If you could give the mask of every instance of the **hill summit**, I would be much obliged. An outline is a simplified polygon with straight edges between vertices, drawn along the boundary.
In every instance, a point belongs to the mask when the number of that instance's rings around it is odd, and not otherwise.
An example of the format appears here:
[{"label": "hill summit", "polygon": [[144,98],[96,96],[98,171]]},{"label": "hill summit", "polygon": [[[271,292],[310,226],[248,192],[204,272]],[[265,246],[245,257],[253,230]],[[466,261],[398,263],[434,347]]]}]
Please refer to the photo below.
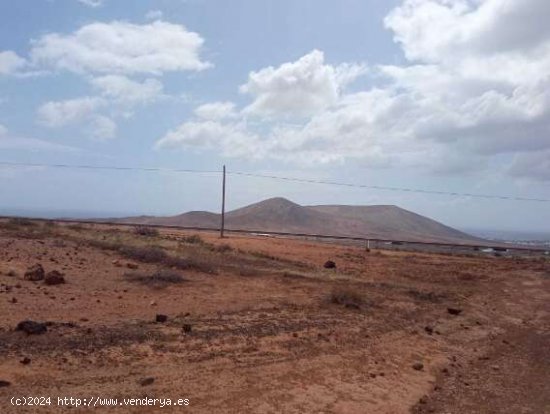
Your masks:
[{"label": "hill summit", "polygon": [[[414,241],[456,243],[479,242],[479,239],[416,213],[391,205],[356,206],[350,205],[327,205],[303,206],[281,197],[277,197],[264,200],[226,213],[225,223],[228,230],[237,229],[259,232],[284,232],[341,236],[366,237]],[[220,214],[203,211],[193,211],[174,216],[164,217],[144,216],[123,218],[116,221],[125,223],[170,225],[187,227],[220,228]]]}]

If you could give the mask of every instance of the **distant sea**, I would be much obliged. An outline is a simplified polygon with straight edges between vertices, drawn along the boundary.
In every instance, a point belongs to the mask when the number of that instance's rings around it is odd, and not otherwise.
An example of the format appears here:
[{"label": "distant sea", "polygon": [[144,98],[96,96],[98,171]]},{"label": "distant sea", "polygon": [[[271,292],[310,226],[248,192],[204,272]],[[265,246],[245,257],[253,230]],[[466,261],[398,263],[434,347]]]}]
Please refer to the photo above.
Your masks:
[{"label": "distant sea", "polygon": [[539,243],[549,245],[550,243],[550,232],[515,231],[508,230],[504,231],[500,230],[490,230],[468,229],[463,229],[466,233],[489,240],[509,242],[518,242]]},{"label": "distant sea", "polygon": [[112,212],[104,211],[100,212],[96,211],[53,209],[46,209],[42,210],[14,208],[8,209],[4,209],[0,208],[0,216],[17,216],[35,218],[55,219],[66,218],[80,219],[97,218],[106,218],[125,217],[139,215],[134,212]]}]

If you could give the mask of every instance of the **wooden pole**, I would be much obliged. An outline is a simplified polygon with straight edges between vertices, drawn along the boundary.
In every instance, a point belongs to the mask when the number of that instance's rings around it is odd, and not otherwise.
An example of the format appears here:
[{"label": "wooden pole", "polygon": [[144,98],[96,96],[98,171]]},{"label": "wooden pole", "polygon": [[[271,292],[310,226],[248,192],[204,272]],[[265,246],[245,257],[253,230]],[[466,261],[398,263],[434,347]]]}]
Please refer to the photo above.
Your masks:
[{"label": "wooden pole", "polygon": [[223,169],[222,188],[222,201],[221,216],[220,237],[220,238],[224,238],[225,215],[225,205],[226,183],[226,167],[227,166],[223,165]]}]

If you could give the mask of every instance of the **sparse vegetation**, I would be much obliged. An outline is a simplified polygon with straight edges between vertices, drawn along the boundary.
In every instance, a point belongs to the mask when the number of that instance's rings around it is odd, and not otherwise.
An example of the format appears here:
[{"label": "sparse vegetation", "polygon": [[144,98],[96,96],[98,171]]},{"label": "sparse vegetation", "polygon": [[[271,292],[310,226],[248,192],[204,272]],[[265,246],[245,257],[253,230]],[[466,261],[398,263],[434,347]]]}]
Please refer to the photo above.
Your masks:
[{"label": "sparse vegetation", "polygon": [[137,272],[127,273],[124,275],[125,279],[131,282],[135,282],[144,285],[154,288],[161,289],[173,284],[178,284],[182,283],[186,281],[179,273],[170,270],[158,269],[154,273],[150,274],[142,272]]},{"label": "sparse vegetation", "polygon": [[229,244],[223,243],[224,244],[216,245],[209,245],[209,250],[214,252],[221,253],[225,253],[233,251],[233,249]]},{"label": "sparse vegetation", "polygon": [[156,228],[149,226],[140,225],[135,227],[134,228],[134,233],[141,236],[150,237],[155,237],[159,236],[159,232]]},{"label": "sparse vegetation", "polygon": [[434,292],[425,292],[415,289],[410,289],[406,292],[413,298],[422,301],[430,302],[435,303],[439,303],[443,299],[443,295],[440,295]]},{"label": "sparse vegetation", "polygon": [[160,263],[164,262],[168,259],[168,255],[162,247],[154,245],[141,247],[139,246],[123,246],[117,249],[121,255],[127,258],[135,260],[140,262],[147,263]]},{"label": "sparse vegetation", "polygon": [[193,235],[181,237],[183,238],[181,240],[186,243],[193,244],[204,244],[204,241],[199,235],[195,234]]},{"label": "sparse vegetation", "polygon": [[367,301],[363,294],[357,291],[350,288],[339,288],[333,290],[329,295],[329,303],[345,306],[346,308],[359,309],[363,308],[367,305]]}]

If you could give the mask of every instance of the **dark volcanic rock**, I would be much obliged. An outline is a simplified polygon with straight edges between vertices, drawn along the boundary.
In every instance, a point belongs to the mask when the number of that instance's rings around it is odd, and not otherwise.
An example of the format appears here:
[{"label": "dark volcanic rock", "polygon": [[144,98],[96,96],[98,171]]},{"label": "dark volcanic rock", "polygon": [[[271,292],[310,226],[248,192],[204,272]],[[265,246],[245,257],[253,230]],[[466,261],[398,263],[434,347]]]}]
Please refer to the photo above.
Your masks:
[{"label": "dark volcanic rock", "polygon": [[65,279],[63,274],[56,270],[53,270],[45,275],[44,281],[46,285],[54,285],[63,284],[65,283]]},{"label": "dark volcanic rock", "polygon": [[0,388],[5,387],[7,387],[11,385],[11,383],[7,381],[3,380],[0,380]]},{"label": "dark volcanic rock", "polygon": [[44,279],[45,273],[43,268],[41,264],[37,264],[28,268],[24,275],[24,279],[26,280],[35,281],[39,281]]},{"label": "dark volcanic rock", "polygon": [[157,314],[156,317],[156,322],[161,323],[163,323],[167,321],[169,316],[161,314]]},{"label": "dark volcanic rock", "polygon": [[150,385],[154,383],[155,379],[154,377],[148,377],[140,380],[139,383],[142,386],[146,386]]},{"label": "dark volcanic rock", "polygon": [[454,315],[456,316],[461,314],[462,313],[462,309],[455,308],[449,307],[447,310],[449,314]]},{"label": "dark volcanic rock", "polygon": [[336,268],[336,263],[333,261],[329,260],[324,263],[324,268],[328,269],[332,269]]},{"label": "dark volcanic rock", "polygon": [[413,363],[412,368],[418,371],[422,370],[424,367],[424,365],[422,363],[418,362],[414,364]]},{"label": "dark volcanic rock", "polygon": [[16,331],[22,331],[28,334],[29,335],[36,335],[43,334],[47,332],[47,328],[46,324],[28,320],[26,320],[19,323],[16,328]]}]

